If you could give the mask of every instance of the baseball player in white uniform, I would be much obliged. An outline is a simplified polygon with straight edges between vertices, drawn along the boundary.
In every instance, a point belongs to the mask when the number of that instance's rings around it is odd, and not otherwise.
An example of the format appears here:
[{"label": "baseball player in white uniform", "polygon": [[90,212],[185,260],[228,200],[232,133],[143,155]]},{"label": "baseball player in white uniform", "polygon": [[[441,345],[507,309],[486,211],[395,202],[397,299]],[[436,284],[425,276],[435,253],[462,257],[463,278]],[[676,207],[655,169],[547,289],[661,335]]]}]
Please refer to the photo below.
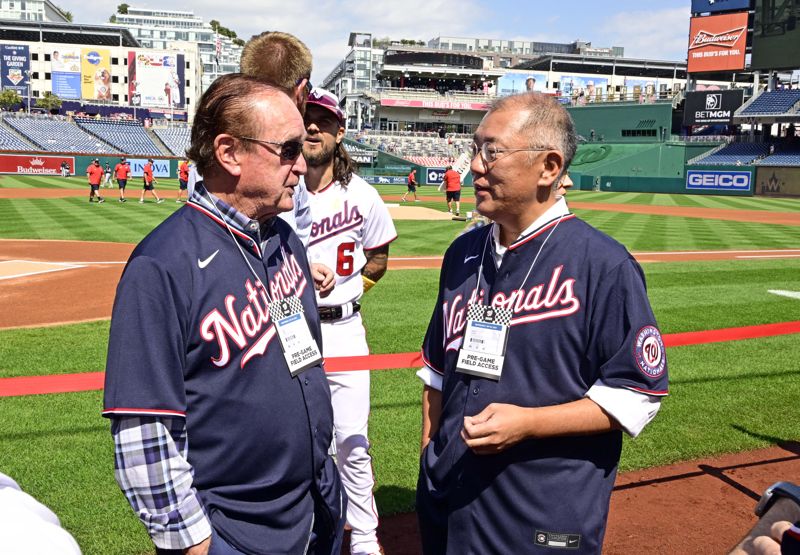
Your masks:
[{"label": "baseball player in white uniform", "polygon": [[[324,298],[318,297],[323,343],[322,350],[325,357],[368,355],[368,349],[358,301],[365,292],[383,276],[387,266],[389,245],[398,236],[388,211],[374,188],[353,173],[355,166],[341,143],[344,133],[344,116],[336,96],[320,88],[309,93],[305,117],[307,136],[303,150],[308,166],[305,183],[308,190],[312,223],[308,247],[310,262],[326,264],[335,271],[335,286],[332,293]],[[383,553],[376,534],[378,518],[373,495],[374,480],[369,452],[368,423],[370,404],[370,371],[359,370],[328,374],[334,412],[335,440],[339,470],[349,499],[347,520],[352,530],[350,548],[352,555]]]}]

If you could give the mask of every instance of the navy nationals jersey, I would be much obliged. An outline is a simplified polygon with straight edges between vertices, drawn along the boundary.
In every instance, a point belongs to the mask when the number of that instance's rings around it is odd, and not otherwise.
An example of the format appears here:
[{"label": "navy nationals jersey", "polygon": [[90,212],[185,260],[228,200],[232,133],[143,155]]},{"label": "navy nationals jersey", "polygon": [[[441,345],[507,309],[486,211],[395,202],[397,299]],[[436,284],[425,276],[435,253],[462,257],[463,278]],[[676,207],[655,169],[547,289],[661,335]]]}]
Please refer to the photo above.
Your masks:
[{"label": "navy nationals jersey", "polygon": [[237,241],[259,279],[255,278],[235,242],[216,214],[192,200],[155,229],[133,252],[118,287],[111,325],[103,415],[153,415],[185,418],[188,436],[188,460],[194,470],[194,483],[206,512],[217,532],[240,550],[250,553],[302,553],[308,540],[316,498],[327,498],[331,522],[336,522],[341,509],[336,469],[327,452],[332,440],[332,410],[327,379],[321,366],[312,367],[292,379],[267,308],[268,298],[279,299],[295,294],[300,298],[312,335],[320,345],[321,337],[313,286],[303,246],[287,224],[276,217],[260,241],[234,229]]},{"label": "navy nationals jersey", "polygon": [[[607,386],[627,388],[652,395],[667,395],[667,372],[663,345],[646,293],[642,270],[622,245],[567,212],[514,242],[496,267],[491,225],[479,228],[457,238],[446,253],[442,267],[438,300],[424,341],[423,356],[427,365],[442,375],[442,411],[437,432],[423,454],[418,497],[420,516],[459,539],[447,542],[447,553],[534,553],[554,538],[569,542],[570,552],[599,553],[622,442],[620,430],[596,435],[525,440],[496,455],[474,455],[460,436],[464,417],[479,414],[489,403],[507,403],[525,407],[551,406],[581,399],[599,379]],[[506,307],[513,311],[502,375],[498,381],[455,371],[466,322],[467,306],[471,301]],[[538,252],[538,259],[526,280],[525,276]],[[481,261],[483,265],[481,281],[477,282]]]}]

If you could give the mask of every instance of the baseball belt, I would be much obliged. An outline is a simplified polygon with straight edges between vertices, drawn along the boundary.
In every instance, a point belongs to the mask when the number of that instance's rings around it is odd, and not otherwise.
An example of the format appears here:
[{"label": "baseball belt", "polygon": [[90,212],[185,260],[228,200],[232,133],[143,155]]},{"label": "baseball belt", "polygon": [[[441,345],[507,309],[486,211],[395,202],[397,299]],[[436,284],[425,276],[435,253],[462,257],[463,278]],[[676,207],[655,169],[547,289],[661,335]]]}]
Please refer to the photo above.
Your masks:
[{"label": "baseball belt", "polygon": [[348,317],[360,312],[360,304],[354,301],[343,305],[333,306],[322,306],[318,307],[318,313],[321,321],[333,321]]}]

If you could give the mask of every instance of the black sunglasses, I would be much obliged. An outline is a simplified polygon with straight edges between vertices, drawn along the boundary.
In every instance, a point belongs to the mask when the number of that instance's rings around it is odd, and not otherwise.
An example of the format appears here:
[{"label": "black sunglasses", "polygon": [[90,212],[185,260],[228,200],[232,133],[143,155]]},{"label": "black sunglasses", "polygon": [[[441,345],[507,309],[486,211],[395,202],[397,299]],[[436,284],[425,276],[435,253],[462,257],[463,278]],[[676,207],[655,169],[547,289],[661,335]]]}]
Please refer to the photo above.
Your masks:
[{"label": "black sunglasses", "polygon": [[[303,142],[293,140],[282,142],[278,142],[259,139],[251,137],[241,136],[240,139],[249,141],[264,145],[273,145],[279,147],[278,154],[282,160],[292,161],[297,159],[302,152]],[[273,149],[267,149],[271,151]]]}]

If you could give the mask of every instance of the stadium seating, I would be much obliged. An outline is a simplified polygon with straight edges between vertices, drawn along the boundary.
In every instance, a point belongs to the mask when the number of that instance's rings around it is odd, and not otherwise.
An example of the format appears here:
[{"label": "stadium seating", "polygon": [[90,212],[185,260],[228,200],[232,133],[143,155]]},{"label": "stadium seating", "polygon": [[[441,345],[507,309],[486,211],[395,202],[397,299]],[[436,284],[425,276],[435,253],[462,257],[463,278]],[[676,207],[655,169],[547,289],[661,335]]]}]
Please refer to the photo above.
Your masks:
[{"label": "stadium seating", "polygon": [[75,118],[79,126],[114,147],[116,151],[132,155],[159,156],[163,154],[146,132],[145,128],[137,121],[130,121],[106,119],[93,120],[93,119]]},{"label": "stadium seating", "polygon": [[61,118],[20,116],[7,114],[3,116],[4,121],[42,150],[53,152],[98,153],[119,153],[124,152],[110,146],[84,131],[74,123]]},{"label": "stadium seating", "polygon": [[754,161],[767,155],[769,151],[769,147],[765,144],[745,143],[735,143],[725,146],[720,150],[701,159],[695,161],[696,164],[703,165],[745,165],[750,164]]},{"label": "stadium seating", "polygon": [[38,150],[30,144],[25,142],[4,126],[0,125],[0,150],[15,151],[27,151]]},{"label": "stadium seating", "polygon": [[778,145],[775,153],[768,156],[756,162],[757,165],[762,166],[800,166],[800,145]]},{"label": "stadium seating", "polygon": [[470,146],[472,140],[463,135],[451,136],[447,139],[440,138],[436,133],[426,132],[412,132],[408,133],[390,132],[371,132],[360,137],[361,141],[367,145],[409,160],[418,159],[423,157],[438,161],[455,159]]},{"label": "stadium seating", "polygon": [[188,127],[172,127],[168,128],[154,128],[153,130],[155,133],[173,154],[177,156],[184,156],[190,144],[191,129]]},{"label": "stadium seating", "polygon": [[793,90],[780,90],[765,92],[758,96],[748,105],[737,113],[737,115],[770,114],[782,114],[790,111],[794,105],[800,102],[800,90],[795,89]]}]

